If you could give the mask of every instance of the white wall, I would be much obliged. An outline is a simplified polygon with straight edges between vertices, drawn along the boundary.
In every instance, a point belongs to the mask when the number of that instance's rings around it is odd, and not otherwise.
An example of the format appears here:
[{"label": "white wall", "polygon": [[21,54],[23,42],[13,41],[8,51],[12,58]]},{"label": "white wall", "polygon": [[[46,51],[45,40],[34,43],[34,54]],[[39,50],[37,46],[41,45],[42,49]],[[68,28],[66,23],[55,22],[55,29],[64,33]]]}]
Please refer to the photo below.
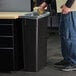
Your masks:
[{"label": "white wall", "polygon": [[31,0],[0,0],[0,11],[31,11]]}]

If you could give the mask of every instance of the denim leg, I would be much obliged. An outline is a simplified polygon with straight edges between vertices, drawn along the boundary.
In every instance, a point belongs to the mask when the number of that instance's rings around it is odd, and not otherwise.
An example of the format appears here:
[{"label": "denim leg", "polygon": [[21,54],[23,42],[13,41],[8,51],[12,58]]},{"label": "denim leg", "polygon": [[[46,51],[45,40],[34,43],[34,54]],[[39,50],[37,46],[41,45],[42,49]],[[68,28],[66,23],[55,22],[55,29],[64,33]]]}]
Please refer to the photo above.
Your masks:
[{"label": "denim leg", "polygon": [[71,14],[70,27],[70,41],[71,41],[69,53],[69,62],[72,64],[76,64],[76,12],[72,12]]},{"label": "denim leg", "polygon": [[60,32],[61,44],[61,49],[62,55],[65,61],[66,60],[67,62],[68,58],[68,46],[67,41],[69,38],[69,21],[68,21],[70,13],[66,15],[62,14],[61,16],[60,23]]},{"label": "denim leg", "polygon": [[62,54],[65,60],[67,60],[67,61],[71,63],[69,64],[76,64],[76,12],[71,12],[71,13],[64,15],[61,16],[60,29],[61,45],[61,48]]}]

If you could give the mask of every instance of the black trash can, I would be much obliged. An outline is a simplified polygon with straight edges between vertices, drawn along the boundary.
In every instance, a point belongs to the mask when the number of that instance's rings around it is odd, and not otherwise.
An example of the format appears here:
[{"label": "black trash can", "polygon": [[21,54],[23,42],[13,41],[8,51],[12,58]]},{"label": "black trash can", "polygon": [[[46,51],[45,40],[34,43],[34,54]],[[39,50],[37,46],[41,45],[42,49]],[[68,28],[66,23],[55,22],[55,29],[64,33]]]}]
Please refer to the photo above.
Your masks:
[{"label": "black trash can", "polygon": [[25,71],[32,72],[36,72],[45,67],[47,63],[47,32],[48,22],[49,12],[45,12],[45,13],[39,16],[40,15],[34,14],[33,12],[29,14],[27,14],[21,18],[23,18],[23,23],[22,27],[23,33],[23,47],[24,61],[24,67]]}]

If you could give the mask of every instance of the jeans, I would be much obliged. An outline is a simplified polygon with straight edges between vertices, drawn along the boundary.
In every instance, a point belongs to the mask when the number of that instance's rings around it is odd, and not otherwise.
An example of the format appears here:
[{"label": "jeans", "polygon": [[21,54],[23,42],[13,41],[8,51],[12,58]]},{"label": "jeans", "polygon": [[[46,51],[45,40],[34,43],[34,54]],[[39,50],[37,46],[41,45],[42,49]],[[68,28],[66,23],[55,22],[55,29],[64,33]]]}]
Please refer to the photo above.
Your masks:
[{"label": "jeans", "polygon": [[61,45],[61,49],[62,55],[64,59],[65,60],[71,64],[74,65],[76,65],[76,12],[71,12],[67,14],[61,14],[60,23],[60,33]]}]

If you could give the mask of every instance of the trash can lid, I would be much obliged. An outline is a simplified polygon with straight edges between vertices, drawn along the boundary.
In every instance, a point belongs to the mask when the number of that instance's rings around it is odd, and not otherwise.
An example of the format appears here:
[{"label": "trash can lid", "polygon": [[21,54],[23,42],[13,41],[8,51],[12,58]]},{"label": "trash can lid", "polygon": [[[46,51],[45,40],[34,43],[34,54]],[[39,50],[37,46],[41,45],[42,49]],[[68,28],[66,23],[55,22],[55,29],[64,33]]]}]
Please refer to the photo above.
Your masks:
[{"label": "trash can lid", "polygon": [[23,15],[25,16],[20,16],[20,18],[33,19],[39,19],[50,15],[50,12],[45,12],[41,15],[37,14],[39,13],[34,12],[30,12],[30,13]]}]

